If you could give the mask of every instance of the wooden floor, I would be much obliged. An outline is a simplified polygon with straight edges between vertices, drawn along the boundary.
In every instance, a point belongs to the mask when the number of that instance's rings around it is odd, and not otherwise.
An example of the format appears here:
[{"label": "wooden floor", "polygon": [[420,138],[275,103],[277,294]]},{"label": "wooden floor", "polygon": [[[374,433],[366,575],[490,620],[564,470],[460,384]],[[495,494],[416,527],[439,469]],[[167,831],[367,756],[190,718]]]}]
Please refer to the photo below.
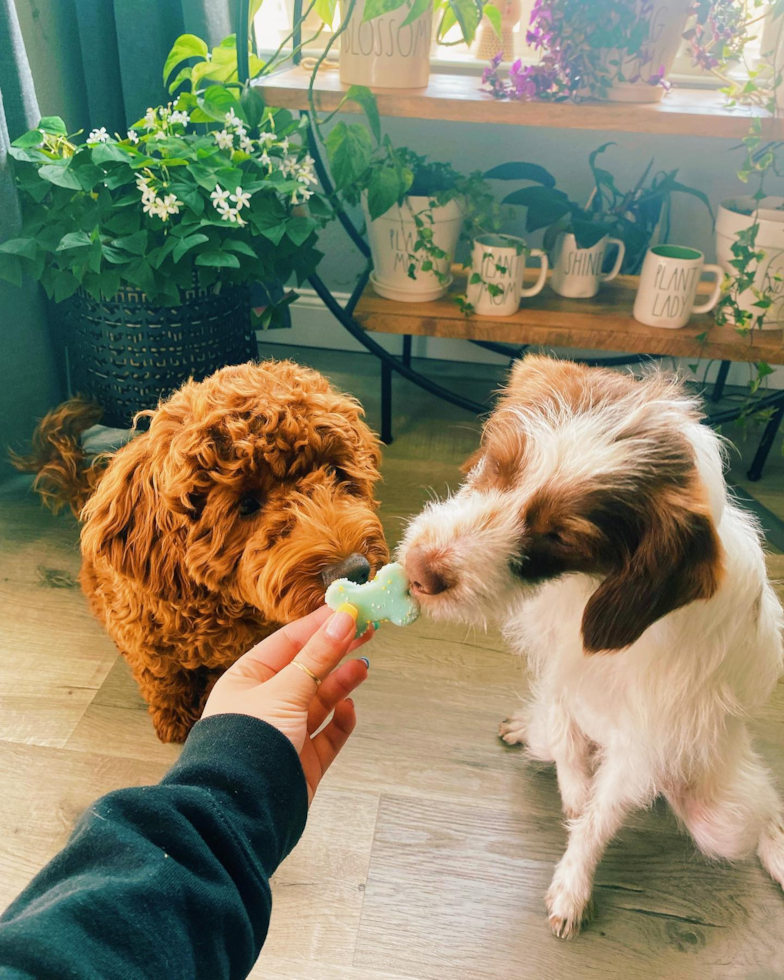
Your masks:
[{"label": "wooden floor", "polygon": [[[541,899],[565,841],[554,775],[525,765],[520,752],[497,741],[495,729],[527,687],[523,663],[506,652],[499,637],[420,621],[403,633],[387,626],[370,646],[371,676],[356,696],[359,727],[316,798],[303,841],[276,875],[274,916],[268,943],[252,976],[269,980],[513,980],[517,978],[622,980],[731,978],[757,980],[784,977],[784,897],[753,860],[732,867],[708,863],[697,854],[664,806],[637,815],[610,848],[596,879],[597,918],[572,944],[550,936]],[[76,817],[95,797],[117,787],[158,780],[178,751],[158,743],[124,663],[89,613],[74,579],[78,571],[77,529],[72,521],[44,513],[22,479],[0,489],[0,906],[4,906],[65,841]],[[386,451],[382,495],[385,526],[393,543],[404,521],[429,495],[459,481],[458,464],[476,444],[478,426],[466,415],[396,380],[396,442]],[[367,356],[303,351],[298,358],[322,369],[366,401],[371,424],[378,426],[377,367]],[[784,687],[755,725],[761,752],[784,788]],[[784,463],[776,447],[764,481],[749,488],[780,517],[784,515]],[[459,367],[451,383],[480,401],[492,386],[459,377]],[[784,577],[784,557],[771,556],[771,571]],[[743,459],[735,459],[735,475],[743,473]]]}]

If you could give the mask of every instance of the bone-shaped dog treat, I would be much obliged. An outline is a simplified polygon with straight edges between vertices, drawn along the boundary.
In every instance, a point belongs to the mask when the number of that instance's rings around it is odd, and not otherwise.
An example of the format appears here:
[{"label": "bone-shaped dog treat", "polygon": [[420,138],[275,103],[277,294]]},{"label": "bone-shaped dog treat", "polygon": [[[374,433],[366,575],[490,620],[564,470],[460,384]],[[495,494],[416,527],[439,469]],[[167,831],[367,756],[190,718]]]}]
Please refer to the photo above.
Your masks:
[{"label": "bone-shaped dog treat", "polygon": [[362,636],[371,622],[376,629],[381,622],[390,622],[398,626],[408,626],[418,618],[420,611],[419,603],[410,593],[410,583],[401,565],[396,562],[381,567],[372,581],[360,585],[344,578],[335,580],[326,591],[325,600],[329,607],[336,611],[343,603],[351,603],[358,611],[355,637]]}]

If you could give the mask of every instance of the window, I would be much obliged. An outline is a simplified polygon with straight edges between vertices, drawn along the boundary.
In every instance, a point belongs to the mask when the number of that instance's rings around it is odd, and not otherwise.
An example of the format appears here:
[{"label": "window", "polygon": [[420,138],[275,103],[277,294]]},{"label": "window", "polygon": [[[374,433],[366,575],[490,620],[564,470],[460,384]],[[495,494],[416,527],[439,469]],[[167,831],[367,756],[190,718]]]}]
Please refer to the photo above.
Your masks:
[{"label": "window", "polygon": [[[262,57],[275,51],[290,36],[293,19],[293,0],[264,0],[254,24],[258,51]],[[480,74],[488,60],[478,50],[480,43],[479,37],[470,47],[463,43],[437,44],[434,39],[431,60],[434,69],[468,74]],[[670,78],[677,83],[701,87],[719,87],[722,82],[714,75],[692,65],[688,43],[684,42],[673,67]],[[303,39],[305,43],[305,54],[316,55],[321,53],[330,37],[340,25],[339,8],[333,24],[326,27],[313,12],[307,17],[303,26]],[[538,54],[526,43],[526,35],[534,0],[520,0],[521,14],[513,29],[514,56],[533,63],[538,59]],[[745,62],[731,68],[731,74],[737,78],[745,77],[748,69],[757,67],[760,50],[760,36],[747,44]],[[444,40],[451,42],[459,42],[459,30],[455,25]],[[337,60],[339,41],[330,53],[330,60]],[[303,0],[303,8],[307,10],[308,0]],[[289,40],[284,49],[292,49]]]}]

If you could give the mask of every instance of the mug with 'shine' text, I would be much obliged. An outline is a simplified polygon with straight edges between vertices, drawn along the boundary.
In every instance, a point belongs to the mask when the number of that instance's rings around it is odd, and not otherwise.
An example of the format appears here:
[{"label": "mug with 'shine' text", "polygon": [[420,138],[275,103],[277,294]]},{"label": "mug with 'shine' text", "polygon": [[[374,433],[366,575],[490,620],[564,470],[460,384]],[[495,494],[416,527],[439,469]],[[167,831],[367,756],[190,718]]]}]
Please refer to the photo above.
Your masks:
[{"label": "mug with 'shine' text", "polygon": [[[693,313],[705,313],[713,309],[719,301],[724,273],[719,265],[705,264],[703,253],[696,249],[674,245],[657,245],[648,250],[643,265],[634,306],[634,319],[646,325],[673,329],[686,326]],[[703,273],[710,273],[716,277],[714,286],[708,299],[700,305],[695,305],[695,298]]]}]

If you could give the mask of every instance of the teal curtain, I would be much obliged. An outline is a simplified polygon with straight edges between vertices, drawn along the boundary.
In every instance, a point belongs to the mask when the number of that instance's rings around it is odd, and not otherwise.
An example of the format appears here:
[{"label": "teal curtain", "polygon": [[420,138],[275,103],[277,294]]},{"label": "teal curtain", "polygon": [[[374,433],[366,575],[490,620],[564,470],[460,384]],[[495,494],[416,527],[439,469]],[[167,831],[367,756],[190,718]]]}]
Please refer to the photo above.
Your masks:
[{"label": "teal curtain", "polygon": [[89,115],[84,125],[106,127],[111,132],[122,132],[143,115],[147,107],[166,101],[168,97],[161,81],[161,72],[167,54],[177,36],[183,33],[195,34],[213,45],[234,32],[236,0],[74,0],[75,11]]},{"label": "teal curtain", "polygon": [[[0,281],[0,449],[0,478],[12,473],[5,447],[23,445],[28,439],[36,420],[61,399],[62,394],[41,291],[36,283],[26,282],[19,288]],[[36,125],[40,117],[33,82],[20,31],[13,0],[0,0],[0,162],[0,241],[15,237],[19,230],[20,212],[13,177],[13,161],[7,153],[10,140]]]}]

